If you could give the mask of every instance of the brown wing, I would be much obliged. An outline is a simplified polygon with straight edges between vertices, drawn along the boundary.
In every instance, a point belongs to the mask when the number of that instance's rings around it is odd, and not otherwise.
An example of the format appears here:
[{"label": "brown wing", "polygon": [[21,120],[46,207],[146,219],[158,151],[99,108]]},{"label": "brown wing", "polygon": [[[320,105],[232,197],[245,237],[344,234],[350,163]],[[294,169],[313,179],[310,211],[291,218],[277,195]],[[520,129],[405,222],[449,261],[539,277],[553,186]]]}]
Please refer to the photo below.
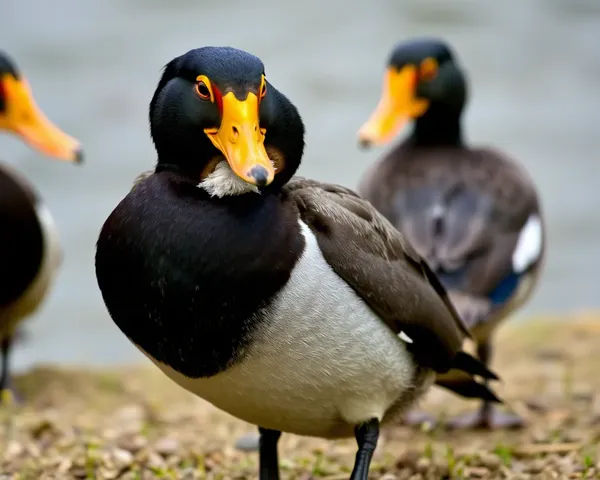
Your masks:
[{"label": "brown wing", "polygon": [[137,175],[134,180],[132,187],[132,190],[140,183],[147,178],[155,173],[155,171],[153,170],[147,170]]},{"label": "brown wing", "polygon": [[455,367],[455,358],[461,350],[464,338],[471,335],[452,305],[442,285],[417,253],[396,229],[369,203],[350,190],[340,186],[322,183],[295,176],[283,189],[284,194],[289,196],[297,206],[302,220],[309,226],[314,233],[324,257],[334,271],[350,285],[396,334],[403,332],[414,342],[407,344],[420,362],[439,372],[445,372]]},{"label": "brown wing", "polygon": [[[403,233],[425,259],[452,296],[460,293],[461,305],[466,305],[473,314],[468,315],[455,303],[459,311],[470,327],[478,317],[485,318],[492,308],[491,296],[498,308],[512,298],[508,293],[501,299],[495,293],[500,284],[512,273],[512,259],[521,231],[532,214],[541,218],[536,190],[527,172],[517,163],[503,154],[492,149],[421,149],[400,146],[365,175],[359,191],[395,226]],[[537,270],[543,257],[542,251],[538,259],[527,266],[527,270]]]}]

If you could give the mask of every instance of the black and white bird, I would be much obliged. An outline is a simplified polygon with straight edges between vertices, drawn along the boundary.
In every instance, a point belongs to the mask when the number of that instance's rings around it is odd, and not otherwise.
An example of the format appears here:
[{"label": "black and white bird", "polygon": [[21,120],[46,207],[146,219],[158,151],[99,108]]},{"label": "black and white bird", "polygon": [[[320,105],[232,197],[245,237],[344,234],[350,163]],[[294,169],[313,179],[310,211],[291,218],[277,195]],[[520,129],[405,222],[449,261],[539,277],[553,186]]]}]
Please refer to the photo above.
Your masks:
[{"label": "black and white bird", "polygon": [[[491,359],[491,337],[500,323],[527,302],[539,280],[546,248],[545,229],[536,187],[525,169],[501,150],[489,147],[474,147],[465,142],[462,132],[461,118],[467,95],[465,73],[448,45],[435,38],[418,38],[398,44],[390,55],[380,102],[369,120],[361,128],[358,134],[361,145],[386,144],[409,121],[414,121],[410,134],[369,169],[361,180],[357,193],[372,203],[414,246],[445,286],[454,305],[476,339],[479,359],[487,366]],[[453,427],[520,427],[524,421],[513,413],[493,409],[485,400],[478,411],[451,419],[448,424]],[[464,377],[447,376],[438,381],[459,391],[469,387],[463,384]]]},{"label": "black and white bird", "polygon": [[[0,165],[0,347],[2,366],[0,377],[0,391],[5,392],[11,388],[9,361],[9,355],[16,331],[23,320],[32,314],[40,307],[50,290],[62,260],[62,251],[56,225],[47,207],[29,181],[15,169],[6,165]],[[0,51],[0,130],[19,136],[28,144],[45,155],[61,160],[79,163],[83,162],[83,152],[78,141],[67,135],[49,121],[36,104],[26,79],[6,53]]]},{"label": "black and white bird", "polygon": [[304,149],[304,126],[296,107],[266,79],[263,62],[251,54],[225,46],[194,49],[168,63],[149,106],[151,133],[158,155],[156,170],[140,178],[103,224],[97,244],[96,271],[98,284],[110,315],[121,331],[173,381],[236,417],[260,427],[260,478],[278,478],[277,442],[281,432],[328,438],[356,436],[358,451],[352,479],[366,479],[380,424],[389,421],[412,404],[435,380],[435,373],[456,369],[466,372],[485,398],[497,400],[494,393],[471,376],[497,377],[460,348],[468,332],[454,311],[439,281],[396,229],[368,203],[346,188],[295,177]]}]

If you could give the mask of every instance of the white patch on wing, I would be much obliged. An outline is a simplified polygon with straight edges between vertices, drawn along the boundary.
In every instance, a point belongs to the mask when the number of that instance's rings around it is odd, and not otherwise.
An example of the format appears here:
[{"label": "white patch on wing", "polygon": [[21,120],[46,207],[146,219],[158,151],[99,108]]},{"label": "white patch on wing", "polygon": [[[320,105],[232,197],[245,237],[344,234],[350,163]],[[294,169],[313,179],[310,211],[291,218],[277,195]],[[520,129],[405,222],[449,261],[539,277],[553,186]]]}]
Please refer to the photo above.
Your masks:
[{"label": "white patch on wing", "polygon": [[44,267],[47,263],[49,269],[54,272],[62,263],[63,254],[60,245],[60,240],[55,222],[48,208],[40,201],[36,206],[36,213],[42,229],[45,243],[44,254]]},{"label": "white patch on wing", "polygon": [[521,273],[538,260],[542,252],[543,246],[543,229],[541,220],[538,214],[533,214],[528,219],[525,225],[520,232],[515,249],[512,256],[512,265],[514,273]]},{"label": "white patch on wing", "polygon": [[40,202],[35,206],[37,219],[40,224],[43,238],[43,246],[42,262],[36,276],[22,295],[17,300],[0,310],[0,323],[5,331],[13,328],[23,319],[31,315],[39,308],[49,292],[53,281],[62,262],[63,255],[57,228],[50,212],[44,203]]},{"label": "white patch on wing", "polygon": [[408,343],[413,343],[413,340],[403,331],[401,331],[398,335],[399,338]]},{"label": "white patch on wing", "polygon": [[252,192],[260,193],[256,186],[244,181],[235,174],[229,165],[227,161],[223,160],[217,164],[214,171],[198,184],[198,187],[203,189],[209,193],[209,195],[221,198],[227,196],[234,196]]},{"label": "white patch on wing", "polygon": [[289,280],[270,305],[265,308],[263,322],[254,333],[243,360],[211,378],[187,378],[163,364],[154,362],[175,382],[227,412],[247,422],[296,434],[325,437],[351,436],[355,425],[372,418],[392,418],[410,405],[434,380],[433,372],[420,376],[415,385],[415,364],[404,343],[331,267],[323,257],[315,236],[307,225],[299,222],[306,241],[305,250],[293,269]]}]

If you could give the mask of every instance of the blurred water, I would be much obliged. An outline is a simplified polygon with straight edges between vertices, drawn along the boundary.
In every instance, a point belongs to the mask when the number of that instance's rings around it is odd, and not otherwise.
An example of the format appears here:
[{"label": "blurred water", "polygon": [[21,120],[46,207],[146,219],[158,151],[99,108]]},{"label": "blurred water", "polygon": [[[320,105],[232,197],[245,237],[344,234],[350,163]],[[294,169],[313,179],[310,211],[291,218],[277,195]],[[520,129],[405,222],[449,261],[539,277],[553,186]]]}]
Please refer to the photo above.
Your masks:
[{"label": "blurred water", "polygon": [[136,361],[142,358],[109,319],[96,286],[93,263],[96,238],[101,224],[130,187],[136,174],[153,166],[155,155],[148,133],[147,106],[165,62],[189,49],[205,45],[231,45],[255,53],[265,61],[269,79],[299,107],[307,125],[307,148],[301,174],[354,187],[361,173],[383,150],[364,153],[356,149],[355,132],[370,113],[379,96],[384,64],[393,43],[413,35],[442,35],[450,41],[469,70],[472,96],[465,118],[467,135],[473,142],[499,144],[522,161],[538,183],[547,215],[551,245],[542,283],[522,315],[596,307],[600,305],[596,275],[600,269],[598,205],[600,122],[600,3],[596,0],[465,1],[383,0],[350,3],[345,0],[308,0],[287,3],[271,0],[205,2],[144,0],[85,2],[77,0],[4,0],[0,24],[0,46],[12,54],[28,77],[39,104],[54,121],[85,144],[88,164],[81,168],[44,160],[13,138],[1,137],[1,158],[27,174],[45,198],[60,228],[66,254],[58,284],[40,313],[29,324],[30,338],[16,350],[15,363],[20,370],[36,362],[113,363]]}]

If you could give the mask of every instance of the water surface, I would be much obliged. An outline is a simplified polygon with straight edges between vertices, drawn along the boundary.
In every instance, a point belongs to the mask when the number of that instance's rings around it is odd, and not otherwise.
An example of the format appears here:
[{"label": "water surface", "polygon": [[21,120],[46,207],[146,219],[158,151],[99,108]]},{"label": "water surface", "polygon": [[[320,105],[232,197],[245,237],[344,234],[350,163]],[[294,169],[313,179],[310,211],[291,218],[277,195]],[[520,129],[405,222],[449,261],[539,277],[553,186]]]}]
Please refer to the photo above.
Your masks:
[{"label": "water surface", "polygon": [[600,269],[599,249],[600,109],[600,3],[596,0],[543,0],[491,2],[475,1],[377,0],[351,3],[343,0],[285,2],[270,0],[208,2],[187,0],[172,2],[145,0],[83,2],[76,0],[4,0],[0,26],[0,46],[12,54],[28,77],[39,104],[54,121],[85,144],[88,162],[83,168],[47,161],[10,137],[0,137],[1,159],[16,166],[34,182],[55,216],[65,248],[65,259],[56,288],[38,315],[29,324],[29,339],[17,349],[14,361],[20,369],[40,361],[105,364],[137,361],[142,358],[109,319],[96,286],[93,265],[95,242],[101,224],[129,188],[137,173],[152,167],[156,157],[148,134],[147,107],[164,63],[187,50],[204,45],[230,45],[256,53],[265,62],[269,79],[298,106],[307,126],[307,150],[300,174],[355,187],[361,172],[385,150],[358,151],[354,133],[370,113],[379,96],[384,64],[393,43],[413,35],[442,35],[451,42],[470,74],[471,96],[465,117],[465,131],[472,143],[500,145],[524,164],[540,187],[551,242],[543,279],[535,296],[519,316],[548,312],[563,312],[600,306],[596,274]]}]

